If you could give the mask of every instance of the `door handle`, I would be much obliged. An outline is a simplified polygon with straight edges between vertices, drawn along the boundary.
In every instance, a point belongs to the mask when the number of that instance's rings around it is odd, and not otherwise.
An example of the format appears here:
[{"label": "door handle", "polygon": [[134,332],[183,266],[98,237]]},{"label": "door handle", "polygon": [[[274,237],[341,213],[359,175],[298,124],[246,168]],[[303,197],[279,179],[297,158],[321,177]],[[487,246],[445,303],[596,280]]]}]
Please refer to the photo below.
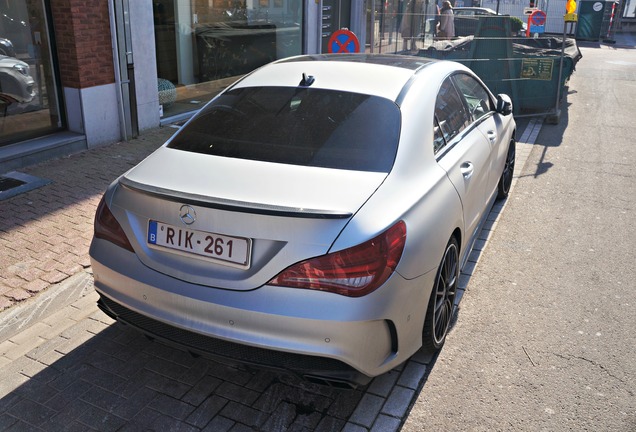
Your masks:
[{"label": "door handle", "polygon": [[497,136],[497,134],[493,131],[488,131],[487,134],[487,136],[490,141],[490,142],[494,144],[496,140]]},{"label": "door handle", "polygon": [[460,170],[465,180],[467,180],[471,178],[473,174],[474,170],[474,165],[470,162],[465,162],[460,166]]}]

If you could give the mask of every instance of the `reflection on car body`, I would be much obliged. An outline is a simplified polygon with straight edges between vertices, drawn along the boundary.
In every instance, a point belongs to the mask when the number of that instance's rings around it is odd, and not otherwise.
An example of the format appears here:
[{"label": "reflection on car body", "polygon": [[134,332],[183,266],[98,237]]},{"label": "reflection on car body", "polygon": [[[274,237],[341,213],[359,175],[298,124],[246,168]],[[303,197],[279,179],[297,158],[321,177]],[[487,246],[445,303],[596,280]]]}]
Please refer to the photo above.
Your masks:
[{"label": "reflection on car body", "polygon": [[226,360],[290,370],[312,381],[340,385],[359,385],[397,366],[421,349],[432,353],[443,345],[454,310],[459,272],[495,198],[507,196],[511,184],[515,150],[515,127],[510,99],[504,95],[494,96],[470,70],[457,63],[402,56],[337,54],[295,57],[271,63],[242,78],[205,106],[161,148],[111,184],[98,207],[90,252],[100,308],[111,316],[165,342]]},{"label": "reflection on car body", "polygon": [[15,103],[27,103],[34,99],[35,93],[35,82],[29,73],[29,67],[27,63],[12,57],[4,56],[0,55],[0,93],[4,102]]},{"label": "reflection on car body", "polygon": [[11,41],[5,38],[0,38],[0,55],[5,56],[11,57],[15,57],[16,55],[14,47]]}]

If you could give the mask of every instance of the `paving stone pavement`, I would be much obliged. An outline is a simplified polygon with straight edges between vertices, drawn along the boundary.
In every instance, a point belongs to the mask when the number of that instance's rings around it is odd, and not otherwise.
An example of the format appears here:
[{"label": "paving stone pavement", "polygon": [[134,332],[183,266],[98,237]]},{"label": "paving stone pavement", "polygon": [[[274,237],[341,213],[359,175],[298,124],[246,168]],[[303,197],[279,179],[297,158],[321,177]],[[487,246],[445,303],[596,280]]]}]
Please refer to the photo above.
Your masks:
[{"label": "paving stone pavement", "polygon": [[417,355],[405,365],[374,380],[367,388],[360,390],[344,390],[315,385],[294,377],[265,370],[236,367],[193,356],[149,340],[137,333],[115,323],[96,308],[97,293],[90,289],[88,294],[0,343],[0,431],[34,430],[121,431],[148,430],[215,431],[396,431],[415,398],[430,359]]},{"label": "paving stone pavement", "polygon": [[31,175],[50,180],[51,184],[0,202],[0,303],[0,310],[6,309],[17,303],[28,299],[53,284],[59,283],[89,266],[88,250],[92,236],[92,228],[95,211],[102,194],[110,182],[136,164],[167,139],[177,129],[166,127],[156,129],[135,140],[98,148],[65,158],[53,160],[20,171]]},{"label": "paving stone pavement", "polygon": [[[373,380],[367,387],[354,390],[334,389],[305,382],[295,377],[264,370],[233,366],[199,358],[152,341],[120,325],[97,309],[88,256],[94,213],[102,193],[109,183],[163,143],[176,129],[165,127],[144,134],[141,138],[96,149],[22,170],[31,175],[51,180],[51,184],[0,202],[0,386],[0,431],[128,431],[145,430],[168,431],[398,431],[412,409],[434,359],[417,354],[402,366]],[[459,283],[464,291],[505,203],[497,203],[493,210]],[[517,171],[521,168],[541,127],[542,119],[517,123],[525,125],[517,149]]]}]

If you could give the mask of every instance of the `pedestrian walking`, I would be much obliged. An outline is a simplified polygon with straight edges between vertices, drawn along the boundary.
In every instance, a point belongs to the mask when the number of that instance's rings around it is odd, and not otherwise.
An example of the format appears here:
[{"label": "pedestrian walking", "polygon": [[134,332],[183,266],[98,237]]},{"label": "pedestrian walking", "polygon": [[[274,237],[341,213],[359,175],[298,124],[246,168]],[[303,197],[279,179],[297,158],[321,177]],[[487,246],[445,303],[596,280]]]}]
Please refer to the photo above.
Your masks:
[{"label": "pedestrian walking", "polygon": [[438,3],[436,1],[435,7],[436,15],[435,13],[434,25],[432,30],[433,34],[433,37],[436,38],[438,37],[439,28],[440,24],[440,19],[441,11]]},{"label": "pedestrian walking", "polygon": [[442,4],[438,34],[438,38],[443,40],[452,39],[455,35],[453,9],[449,0],[445,0]]}]

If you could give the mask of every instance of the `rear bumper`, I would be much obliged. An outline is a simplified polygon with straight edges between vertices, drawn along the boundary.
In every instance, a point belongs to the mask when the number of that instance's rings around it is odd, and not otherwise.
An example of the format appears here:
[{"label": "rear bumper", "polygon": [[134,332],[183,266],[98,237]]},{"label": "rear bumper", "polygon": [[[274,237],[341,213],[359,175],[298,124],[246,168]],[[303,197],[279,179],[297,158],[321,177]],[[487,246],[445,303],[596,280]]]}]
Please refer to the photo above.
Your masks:
[{"label": "rear bumper", "polygon": [[337,387],[349,387],[354,388],[359,385],[366,385],[372,379],[348,365],[337,360],[312,356],[289,353],[247,346],[209,337],[174,327],[139,314],[101,295],[98,304],[99,308],[110,317],[127,326],[132,327],[152,339],[189,352],[194,355],[208,357],[225,363],[251,365],[289,372],[290,371],[310,381]]},{"label": "rear bumper", "polygon": [[421,332],[432,281],[428,274],[414,280],[405,280],[396,272],[383,287],[364,297],[352,298],[324,292],[268,286],[249,291],[226,290],[193,284],[159,273],[143,265],[135,255],[102,240],[94,240],[91,246],[91,256],[96,288],[101,297],[100,308],[111,316],[171,345],[176,345],[189,351],[230,361],[288,370],[311,380],[338,383],[365,384],[372,377],[384,373],[405,361],[421,347]]}]

